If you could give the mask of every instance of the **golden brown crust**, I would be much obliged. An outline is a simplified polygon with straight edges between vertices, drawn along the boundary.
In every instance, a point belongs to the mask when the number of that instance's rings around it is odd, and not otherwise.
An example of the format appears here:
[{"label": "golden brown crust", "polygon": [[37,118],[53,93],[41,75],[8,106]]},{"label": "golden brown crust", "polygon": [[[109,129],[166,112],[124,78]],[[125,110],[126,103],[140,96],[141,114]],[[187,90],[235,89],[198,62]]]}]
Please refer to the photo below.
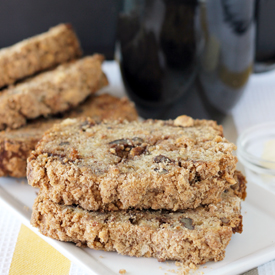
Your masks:
[{"label": "golden brown crust", "polygon": [[18,128],[26,124],[28,119],[33,119],[42,116],[47,117],[47,116],[68,110],[76,106],[87,98],[87,97],[108,84],[107,79],[101,68],[101,64],[104,58],[100,55],[96,54],[76,61],[64,64],[51,71],[45,72],[38,75],[4,91],[0,95],[0,129],[11,128]]},{"label": "golden brown crust", "polygon": [[136,210],[108,212],[90,212],[79,208],[60,205],[54,203],[41,194],[37,198],[33,207],[33,212],[31,222],[32,225],[39,228],[42,234],[58,240],[76,243],[78,246],[85,245],[93,249],[109,251],[116,251],[121,254],[139,257],[156,257],[159,261],[172,260],[177,260],[187,264],[202,264],[208,261],[218,261],[224,259],[225,249],[231,238],[233,231],[241,227],[242,219],[240,212],[240,199],[233,194],[233,191],[222,195],[222,201],[214,205],[209,205],[206,207],[200,207],[194,210],[187,210],[179,212],[159,211],[142,211]]},{"label": "golden brown crust", "polygon": [[[7,130],[0,132],[0,176],[25,177],[26,175],[26,170],[27,158],[34,149],[36,144],[42,137],[45,131],[52,127],[56,123],[61,122],[61,119],[55,118],[43,119],[43,118],[34,121],[21,128],[12,130]],[[120,99],[107,94],[105,94],[98,96],[91,96],[83,103],[74,109],[62,115],[65,118],[85,117],[88,116],[95,120],[110,119],[117,119],[121,118],[130,121],[136,120],[138,116],[134,106],[128,99],[124,98]]]},{"label": "golden brown crust", "polygon": [[19,80],[32,75],[40,71],[51,68],[57,65],[74,59],[80,57],[82,53],[79,42],[70,24],[61,24],[52,28],[47,32],[25,40],[14,45],[0,50],[0,88],[4,86],[12,84]]},{"label": "golden brown crust", "polygon": [[173,210],[191,208],[195,208],[202,204],[216,203],[220,201],[221,193],[235,183],[234,174],[237,159],[231,154],[235,146],[222,137],[222,129],[212,122],[200,121],[194,121],[194,126],[184,127],[174,125],[174,121],[156,121],[151,120],[130,123],[121,121],[97,123],[91,119],[81,120],[66,120],[46,133],[29,159],[27,176],[30,185],[41,188],[55,203],[63,203],[67,205],[77,204],[88,210],[96,210],[103,209],[108,210],[127,209],[131,207],[138,209],[168,209]]}]

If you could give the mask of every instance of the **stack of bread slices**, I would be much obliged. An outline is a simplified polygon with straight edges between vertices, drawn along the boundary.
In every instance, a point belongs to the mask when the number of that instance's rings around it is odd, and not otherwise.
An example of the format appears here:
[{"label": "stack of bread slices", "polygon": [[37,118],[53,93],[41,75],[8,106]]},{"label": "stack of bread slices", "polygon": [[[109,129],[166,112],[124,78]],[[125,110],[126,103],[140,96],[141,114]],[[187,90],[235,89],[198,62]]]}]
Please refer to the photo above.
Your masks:
[{"label": "stack of bread slices", "polygon": [[226,248],[233,233],[242,233],[241,201],[246,196],[246,181],[242,174],[236,170],[237,159],[232,153],[236,146],[224,139],[222,128],[212,121],[196,120],[183,115],[173,120],[164,121],[158,120],[146,120],[142,122],[120,120],[99,122],[89,118],[67,119],[47,131],[28,160],[27,175],[29,184],[40,189],[39,194],[34,204],[31,223],[45,235],[58,240],[75,243],[79,246],[87,246],[93,249],[109,251],[116,251],[121,254],[139,257],[155,257],[160,261],[175,260],[191,267],[210,261],[218,261],[224,258]]},{"label": "stack of bread slices", "polygon": [[14,45],[0,50],[0,171],[0,176],[26,177],[26,170],[27,158],[45,131],[64,118],[84,117],[88,116],[98,120],[110,118],[114,119],[119,118],[130,120],[137,120],[137,113],[133,105],[126,98],[120,99],[107,94],[97,96],[93,94],[109,83],[101,67],[104,57],[98,54],[81,58],[82,53],[79,41],[71,25],[67,24],[61,24],[52,28],[47,32],[25,40]]}]

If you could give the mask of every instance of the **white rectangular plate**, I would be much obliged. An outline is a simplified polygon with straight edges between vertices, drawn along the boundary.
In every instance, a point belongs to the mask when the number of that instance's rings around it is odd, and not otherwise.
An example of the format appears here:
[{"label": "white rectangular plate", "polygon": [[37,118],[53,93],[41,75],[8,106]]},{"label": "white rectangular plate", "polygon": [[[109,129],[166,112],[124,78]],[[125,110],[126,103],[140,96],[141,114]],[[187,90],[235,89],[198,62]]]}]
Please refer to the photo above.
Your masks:
[{"label": "white rectangular plate", "polygon": [[[229,275],[238,274],[264,263],[275,258],[275,194],[269,192],[256,184],[249,182],[248,187],[248,196],[246,200],[242,205],[242,212],[244,219],[244,233],[233,235],[232,239],[226,250],[226,256],[224,260],[216,263],[208,263],[191,273],[198,274],[219,275]],[[137,258],[118,255],[117,253],[112,252],[94,251],[90,249],[85,249],[79,248],[70,243],[64,243],[50,239],[40,234],[37,229],[30,226],[29,222],[31,214],[31,208],[36,195],[37,190],[27,185],[25,179],[0,178],[0,202],[17,215],[22,221],[28,227],[72,261],[85,269],[91,274],[97,275],[118,274],[119,269],[125,269],[130,275],[147,274],[154,275],[167,273],[168,274],[176,274],[168,270],[178,270],[173,261],[163,263],[159,263],[156,259],[148,258]]]}]

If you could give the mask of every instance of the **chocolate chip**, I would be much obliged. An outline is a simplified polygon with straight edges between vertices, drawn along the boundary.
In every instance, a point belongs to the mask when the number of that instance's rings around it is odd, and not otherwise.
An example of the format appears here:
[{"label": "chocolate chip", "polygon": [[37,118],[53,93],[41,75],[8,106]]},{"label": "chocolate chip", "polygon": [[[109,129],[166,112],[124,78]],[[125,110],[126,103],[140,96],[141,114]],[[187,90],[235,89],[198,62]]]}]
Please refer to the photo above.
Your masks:
[{"label": "chocolate chip", "polygon": [[193,221],[191,218],[180,218],[179,220],[183,225],[184,227],[190,230],[194,230]]},{"label": "chocolate chip", "polygon": [[132,140],[126,139],[120,139],[109,142],[109,143],[111,146],[110,151],[111,153],[116,155],[120,157],[121,158],[127,158],[129,153],[133,146],[131,145],[133,145],[131,141]]},{"label": "chocolate chip", "polygon": [[133,224],[134,224],[134,219],[133,218],[129,218],[130,223]]},{"label": "chocolate chip", "polygon": [[155,168],[154,171],[158,172],[160,174],[167,174],[169,171],[165,169],[161,168]]},{"label": "chocolate chip", "polygon": [[135,225],[137,220],[137,218],[135,214],[131,213],[130,214],[129,220],[131,224]]},{"label": "chocolate chip", "polygon": [[127,157],[129,153],[129,151],[126,151],[124,145],[117,145],[116,147],[112,148],[110,148],[110,152],[115,155],[116,155],[121,158],[127,158]]},{"label": "chocolate chip", "polygon": [[144,141],[140,138],[136,137],[131,140],[132,139],[120,139],[109,142],[109,145],[111,145],[110,153],[115,154],[118,156],[122,158],[127,158],[130,153],[130,156],[136,156],[140,155],[145,151],[146,147],[146,145],[142,146],[138,146],[141,145],[143,142]]},{"label": "chocolate chip", "polygon": [[154,160],[155,163],[162,163],[160,162],[164,163],[168,163],[166,164],[173,162],[173,160],[172,160],[167,157],[162,155],[159,155],[155,157]]}]

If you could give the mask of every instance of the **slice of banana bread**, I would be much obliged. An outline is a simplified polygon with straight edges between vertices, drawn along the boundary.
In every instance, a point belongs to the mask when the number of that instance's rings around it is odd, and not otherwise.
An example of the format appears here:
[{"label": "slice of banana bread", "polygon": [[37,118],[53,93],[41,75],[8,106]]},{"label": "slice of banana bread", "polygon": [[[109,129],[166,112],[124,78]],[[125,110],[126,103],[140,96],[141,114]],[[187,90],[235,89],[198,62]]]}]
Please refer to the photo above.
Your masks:
[{"label": "slice of banana bread", "polygon": [[236,232],[242,233],[241,199],[233,194],[232,190],[227,190],[222,196],[222,201],[216,204],[211,204],[204,207],[201,206],[194,210],[186,210],[177,212],[144,210],[125,210],[110,212],[96,212],[83,210],[83,208],[67,206],[56,204],[42,194],[39,195],[34,204],[31,222],[32,225],[39,228],[42,234],[61,241],[74,242],[79,246],[86,245],[93,249],[109,251],[117,251],[119,254],[140,257],[156,257],[159,261],[172,260],[180,261],[186,264],[203,264],[208,261],[218,261],[223,259],[225,255],[225,250],[231,238],[232,234]]},{"label": "slice of banana bread", "polygon": [[[49,119],[41,118],[29,123],[22,128],[10,130],[5,130],[0,132],[0,176],[25,177],[26,173],[27,158],[34,149],[37,143],[42,137],[45,131],[51,128],[56,123],[60,123],[63,119],[54,117]],[[133,103],[132,103],[126,98],[119,98],[106,94],[98,96],[91,96],[83,103],[74,109],[63,114],[62,118],[86,117],[90,117],[99,121],[103,119],[116,119],[121,118],[130,121],[137,120],[138,116]]]},{"label": "slice of banana bread", "polygon": [[166,209],[173,210],[191,208],[195,208],[202,204],[215,203],[219,201],[223,191],[235,183],[234,174],[237,158],[231,154],[235,146],[222,137],[222,128],[212,121],[196,120],[186,116],[182,116],[174,120],[165,121],[155,120],[147,120],[143,122],[109,121],[98,123],[90,119],[68,119],[55,126],[46,133],[28,160],[27,178],[30,185],[41,188],[55,203],[62,203],[66,205],[78,205],[87,210],[108,210],[127,209],[131,207],[138,209]]},{"label": "slice of banana bread", "polygon": [[15,83],[16,81],[32,75],[40,71],[51,68],[57,65],[71,60],[77,58],[82,54],[79,42],[70,24],[61,24],[52,28],[47,32],[22,41],[10,47],[1,49],[0,52],[0,88],[7,85]]},{"label": "slice of banana bread", "polygon": [[96,92],[99,89],[108,84],[107,78],[101,69],[101,64],[104,58],[100,55],[96,54],[76,61],[61,65],[54,70],[42,73],[26,81],[4,91],[0,95],[0,130],[7,128],[18,128],[26,124],[28,119],[33,119],[42,116],[47,116],[68,110],[76,106],[91,94]]}]

